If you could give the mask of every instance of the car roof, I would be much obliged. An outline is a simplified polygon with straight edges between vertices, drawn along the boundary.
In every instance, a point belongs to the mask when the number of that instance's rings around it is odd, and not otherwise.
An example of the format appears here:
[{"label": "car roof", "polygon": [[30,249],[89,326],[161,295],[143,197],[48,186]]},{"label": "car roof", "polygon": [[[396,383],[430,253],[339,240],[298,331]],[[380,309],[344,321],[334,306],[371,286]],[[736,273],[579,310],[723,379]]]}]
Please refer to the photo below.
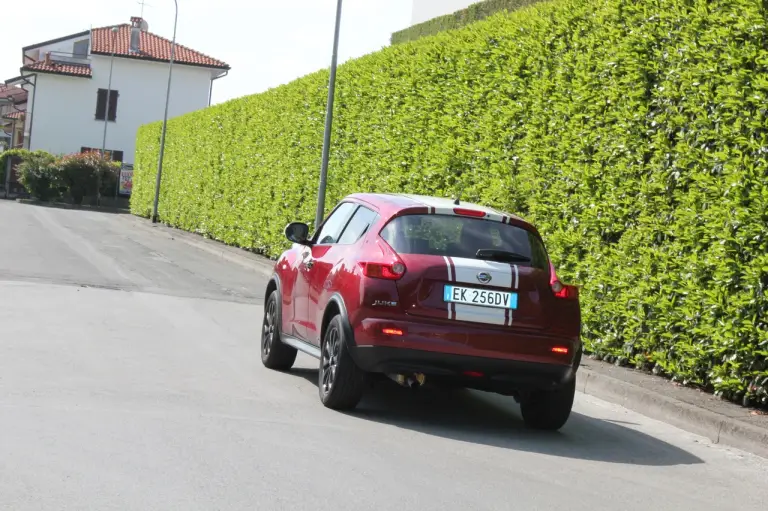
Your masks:
[{"label": "car roof", "polygon": [[491,217],[515,219],[516,223],[533,227],[530,223],[516,215],[473,203],[461,201],[458,207],[453,199],[412,194],[366,193],[360,193],[348,196],[349,199],[365,202],[386,211],[381,212],[393,215],[405,209],[424,207],[433,209],[438,212],[447,210],[451,212],[454,208],[461,207],[481,211]]}]

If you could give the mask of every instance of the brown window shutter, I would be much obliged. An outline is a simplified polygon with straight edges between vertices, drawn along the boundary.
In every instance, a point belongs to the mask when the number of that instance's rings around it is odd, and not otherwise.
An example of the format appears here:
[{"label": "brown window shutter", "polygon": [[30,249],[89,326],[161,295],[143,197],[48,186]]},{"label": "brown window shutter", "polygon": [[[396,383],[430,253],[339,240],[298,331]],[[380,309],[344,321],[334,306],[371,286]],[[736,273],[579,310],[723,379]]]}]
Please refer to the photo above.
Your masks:
[{"label": "brown window shutter", "polygon": [[97,101],[96,112],[95,116],[96,120],[104,120],[106,113],[106,105],[107,107],[106,99],[107,89],[98,89],[97,94]]},{"label": "brown window shutter", "polygon": [[116,119],[117,104],[119,93],[117,90],[109,90],[109,108],[108,112],[110,121],[115,121]]}]

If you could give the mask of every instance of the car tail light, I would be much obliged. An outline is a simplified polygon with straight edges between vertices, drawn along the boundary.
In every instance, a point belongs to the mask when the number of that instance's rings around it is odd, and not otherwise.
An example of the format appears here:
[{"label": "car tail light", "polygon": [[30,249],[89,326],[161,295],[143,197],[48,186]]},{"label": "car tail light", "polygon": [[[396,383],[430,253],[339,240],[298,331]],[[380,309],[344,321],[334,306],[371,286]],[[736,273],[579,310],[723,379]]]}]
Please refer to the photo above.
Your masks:
[{"label": "car tail light", "polygon": [[562,354],[567,354],[569,353],[569,349],[567,347],[557,346],[551,349],[552,353]]},{"label": "car tail light", "polygon": [[382,331],[385,335],[396,336],[403,336],[404,334],[403,330],[402,329],[392,328],[383,328]]},{"label": "car tail light", "polygon": [[463,208],[454,208],[453,212],[457,215],[480,218],[484,218],[486,216],[486,212],[474,210]]},{"label": "car tail light", "polygon": [[361,263],[363,270],[363,272],[366,277],[389,280],[399,280],[405,273],[405,266],[401,263],[390,264],[376,263]]},{"label": "car tail light", "polygon": [[555,297],[562,299],[578,300],[579,296],[579,291],[578,287],[564,284],[559,280],[554,267],[550,261],[549,265],[550,269],[550,286]]},{"label": "car tail light", "polygon": [[365,276],[371,278],[390,280],[398,280],[404,276],[407,270],[406,266],[391,247],[387,243],[382,240],[377,240],[377,245],[381,251],[381,256],[376,258],[379,260],[359,262]]}]

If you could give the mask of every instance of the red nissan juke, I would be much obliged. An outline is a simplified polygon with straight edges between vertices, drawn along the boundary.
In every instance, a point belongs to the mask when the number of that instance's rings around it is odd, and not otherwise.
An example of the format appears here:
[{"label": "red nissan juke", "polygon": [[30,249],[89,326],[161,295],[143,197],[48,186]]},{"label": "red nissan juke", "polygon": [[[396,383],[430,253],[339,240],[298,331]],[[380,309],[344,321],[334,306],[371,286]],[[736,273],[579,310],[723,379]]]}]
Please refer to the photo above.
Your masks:
[{"label": "red nissan juke", "polygon": [[344,198],[310,239],[308,225],[294,222],[286,227],[286,237],[295,244],[279,258],[266,290],[261,349],[262,362],[267,368],[284,371],[291,369],[299,350],[319,359],[319,393],[323,405],[335,409],[352,409],[359,403],[369,378],[387,376],[405,386],[419,386],[426,383],[478,389],[512,396],[519,402],[526,426],[553,431],[563,426],[571,413],[575,389],[575,377],[582,355],[578,288],[560,283],[537,229],[518,217],[481,206],[440,198],[387,194],[357,194]]}]

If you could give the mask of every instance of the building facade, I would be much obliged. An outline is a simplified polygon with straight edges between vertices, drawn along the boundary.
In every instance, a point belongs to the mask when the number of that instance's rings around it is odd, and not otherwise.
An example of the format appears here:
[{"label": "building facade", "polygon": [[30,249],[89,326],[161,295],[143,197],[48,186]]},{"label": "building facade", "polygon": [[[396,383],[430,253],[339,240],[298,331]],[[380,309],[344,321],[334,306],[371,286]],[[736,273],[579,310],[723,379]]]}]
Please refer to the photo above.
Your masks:
[{"label": "building facade", "polygon": [[[23,49],[23,63],[20,76],[6,81],[6,85],[22,87],[28,95],[24,120],[24,147],[33,150],[41,149],[56,154],[68,154],[102,149],[106,124],[106,156],[133,165],[137,131],[140,126],[163,119],[171,46],[169,40],[148,32],[146,22],[140,18],[132,18],[130,24],[99,28],[28,46]],[[169,118],[204,108],[209,105],[213,81],[226,75],[230,67],[226,63],[177,44],[173,70],[173,78],[169,106]]]},{"label": "building facade", "polygon": [[24,137],[24,118],[26,109],[27,93],[23,88],[0,84],[0,129],[3,133],[0,142],[5,148],[18,148],[23,147]]},{"label": "building facade", "polygon": [[413,0],[412,25],[415,25],[443,15],[451,14],[462,9],[464,9],[475,3],[479,3],[480,0]]}]

